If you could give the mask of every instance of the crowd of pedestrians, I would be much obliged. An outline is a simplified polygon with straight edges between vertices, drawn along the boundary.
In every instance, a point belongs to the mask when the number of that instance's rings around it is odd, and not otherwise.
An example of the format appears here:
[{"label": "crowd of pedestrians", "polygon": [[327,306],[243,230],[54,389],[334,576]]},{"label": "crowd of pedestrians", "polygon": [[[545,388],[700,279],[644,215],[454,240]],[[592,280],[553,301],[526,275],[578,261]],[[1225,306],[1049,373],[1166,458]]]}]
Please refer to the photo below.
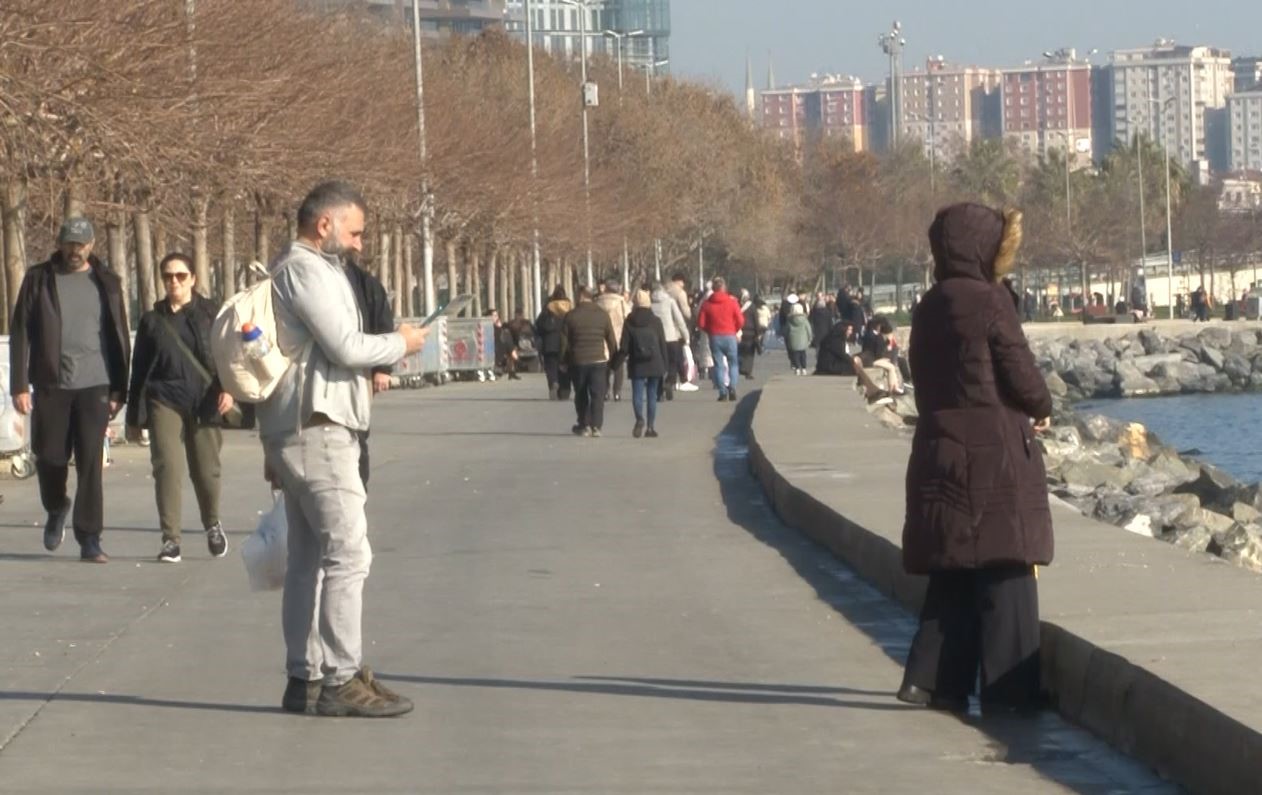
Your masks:
[{"label": "crowd of pedestrians", "polygon": [[[520,316],[506,323],[491,309],[502,369],[516,378],[519,350],[539,353],[551,400],[574,399],[574,435],[601,437],[607,401],[619,402],[630,379],[634,438],[657,438],[660,405],[708,376],[720,402],[737,401],[742,377],[751,378],[769,330],[782,337],[794,374],[807,374],[807,351],[814,348],[820,374],[849,368],[871,403],[888,400],[916,383],[920,417],[910,463],[903,560],[907,571],[929,576],[929,593],[898,698],[913,703],[960,710],[980,670],[983,701],[1021,708],[1036,701],[1039,684],[1036,567],[1052,560],[1051,523],[1041,459],[1031,437],[1047,427],[1052,402],[1021,331],[1017,309],[1000,282],[1010,269],[1020,235],[1019,218],[975,205],[959,205],[940,212],[930,233],[937,283],[916,307],[910,362],[903,356],[891,321],[873,313],[860,290],[784,298],[778,312],[744,289],[734,295],[720,276],[690,297],[684,275],[628,293],[618,281],[579,287],[573,300],[558,286],[533,324]],[[384,286],[355,262],[362,248],[367,203],[351,185],[334,181],[314,187],[297,210],[297,238],[269,265],[275,343],[289,364],[270,394],[249,409],[257,417],[266,480],[283,495],[289,530],[281,617],[288,679],[280,704],[303,715],[382,717],[407,713],[413,704],[384,686],[363,662],[363,589],[372,561],[366,513],[372,396],[389,388],[392,364],[423,347],[427,329],[396,324]],[[159,263],[164,296],[142,315],[133,350],[120,281],[92,254],[95,238],[91,222],[75,217],[62,225],[53,257],[27,271],[13,312],[10,389],[18,412],[31,415],[46,549],[57,550],[70,520],[83,562],[103,563],[102,443],[108,422],[125,404],[128,439],[148,438],[161,540],[160,562],[181,562],[183,481],[190,476],[210,557],[224,557],[228,542],[219,516],[222,433],[226,418],[245,419],[217,372],[212,329],[221,306],[200,294],[191,257],[174,252]],[[66,489],[72,455],[78,474],[74,500]],[[987,456],[1015,463],[990,472]],[[976,508],[967,510],[950,494],[965,494]],[[881,370],[884,388],[867,373]],[[999,458],[986,451],[1011,447]]]}]

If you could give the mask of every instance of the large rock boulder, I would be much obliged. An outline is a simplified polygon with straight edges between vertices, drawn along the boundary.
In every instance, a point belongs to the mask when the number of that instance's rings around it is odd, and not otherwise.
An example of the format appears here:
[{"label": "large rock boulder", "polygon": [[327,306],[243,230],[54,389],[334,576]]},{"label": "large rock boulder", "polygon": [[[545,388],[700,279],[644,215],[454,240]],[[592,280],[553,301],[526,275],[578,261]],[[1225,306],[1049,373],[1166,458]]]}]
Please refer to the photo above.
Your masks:
[{"label": "large rock boulder", "polygon": [[1151,376],[1155,374],[1156,367],[1163,365],[1173,366],[1184,360],[1181,353],[1155,353],[1150,355],[1138,356],[1130,360],[1130,363],[1140,370],[1143,374]]},{"label": "large rock boulder", "polygon": [[1147,328],[1139,331],[1138,340],[1144,351],[1144,353],[1149,355],[1165,353],[1167,340],[1155,329]]},{"label": "large rock boulder", "polygon": [[1224,354],[1217,348],[1203,343],[1200,348],[1199,354],[1202,361],[1210,366],[1216,371],[1222,370],[1224,363]]},{"label": "large rock boulder", "polygon": [[1131,397],[1154,396],[1163,393],[1160,385],[1154,380],[1146,376],[1130,361],[1120,360],[1115,364],[1114,385],[1118,394],[1123,397]]},{"label": "large rock boulder", "polygon": [[1257,572],[1262,572],[1262,528],[1255,524],[1245,525],[1234,523],[1231,527],[1213,534],[1212,539],[1207,547],[1208,551],[1230,562]]},{"label": "large rock boulder", "polygon": [[1224,358],[1222,370],[1231,380],[1232,386],[1241,387],[1246,386],[1252,373],[1252,367],[1250,361],[1241,354],[1233,353],[1228,353]]},{"label": "large rock boulder", "polygon": [[1102,487],[1117,491],[1124,490],[1134,476],[1132,470],[1113,465],[1084,460],[1067,462],[1060,469],[1061,476],[1066,486],[1096,490]]},{"label": "large rock boulder", "polygon": [[1236,501],[1243,485],[1222,470],[1209,464],[1200,464],[1200,474],[1193,480],[1177,487],[1174,493],[1193,494],[1198,498],[1202,505],[1217,511],[1230,512]]},{"label": "large rock boulder", "polygon": [[1225,348],[1230,345],[1232,336],[1231,330],[1228,326],[1211,324],[1207,326],[1198,333],[1197,337],[1203,344],[1220,349]]},{"label": "large rock boulder", "polygon": [[1069,388],[1065,381],[1054,371],[1045,375],[1045,382],[1050,393],[1055,397],[1064,397],[1068,395]]}]

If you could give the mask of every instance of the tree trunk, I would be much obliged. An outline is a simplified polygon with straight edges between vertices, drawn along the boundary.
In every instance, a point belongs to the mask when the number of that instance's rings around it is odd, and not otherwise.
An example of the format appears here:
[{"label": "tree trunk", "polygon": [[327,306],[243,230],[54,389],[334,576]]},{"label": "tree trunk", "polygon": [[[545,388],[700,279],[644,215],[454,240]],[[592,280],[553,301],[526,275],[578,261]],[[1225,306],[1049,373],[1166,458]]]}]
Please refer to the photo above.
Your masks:
[{"label": "tree trunk", "polygon": [[393,249],[393,263],[394,289],[393,310],[395,318],[404,316],[407,290],[407,282],[404,271],[404,257],[403,252],[405,248],[401,226],[396,224],[393,233],[394,244]]},{"label": "tree trunk", "polygon": [[417,289],[418,280],[415,268],[415,235],[408,234],[400,239],[403,244],[404,264],[406,288],[404,304],[404,314],[408,317],[419,317]]},{"label": "tree trunk", "polygon": [[[254,260],[266,268],[270,261],[270,219],[265,208],[256,205],[254,223]],[[247,274],[247,280],[248,284],[254,284],[258,278],[252,268]]]},{"label": "tree trunk", "polygon": [[197,291],[207,298],[214,293],[214,286],[212,282],[208,242],[208,215],[209,201],[208,197],[201,195],[195,195],[193,199],[194,214],[192,235],[193,239],[193,250],[194,272],[197,284]]},{"label": "tree trunk", "polygon": [[509,250],[495,252],[498,284],[498,293],[496,297],[497,304],[497,308],[504,312],[508,305],[508,292],[510,279],[508,267]]},{"label": "tree trunk", "polygon": [[139,309],[146,312],[157,301],[156,280],[154,269],[153,246],[149,212],[147,208],[142,208],[132,215],[133,239],[136,255]]},{"label": "tree trunk", "polygon": [[574,288],[574,270],[572,261],[568,258],[562,258],[561,267],[563,274],[563,282],[567,295],[574,305],[577,305],[577,298]]},{"label": "tree trunk", "polygon": [[549,258],[547,265],[547,289],[551,292],[559,282],[557,263],[555,258]]},{"label": "tree trunk", "polygon": [[493,245],[490,249],[487,266],[487,280],[486,291],[488,308],[498,309],[504,305],[497,297],[497,292],[500,281],[498,272],[498,249]]},{"label": "tree trunk", "polygon": [[222,216],[222,286],[221,297],[225,299],[236,293],[241,286],[235,247],[235,218],[234,211],[229,199],[225,198]]},{"label": "tree trunk", "polygon": [[379,246],[376,255],[376,275],[389,294],[391,288],[391,273],[392,267],[390,234],[383,230],[379,235]]},{"label": "tree trunk", "polygon": [[523,316],[527,315],[531,309],[532,303],[533,288],[531,281],[531,256],[525,255],[520,257],[520,266],[522,286],[520,306],[511,317],[515,318],[518,316],[518,312]]},{"label": "tree trunk", "polygon": [[9,323],[10,309],[8,297],[10,293],[8,286],[8,278],[4,264],[4,235],[3,224],[0,220],[0,334],[9,334]]},{"label": "tree trunk", "polygon": [[[109,266],[120,282],[120,289],[124,304],[127,309],[129,321],[133,321],[139,316],[130,309],[130,282],[127,258],[125,217],[121,211],[111,211],[108,216],[106,228]],[[145,311],[147,307],[142,306],[140,310]]]},{"label": "tree trunk", "polygon": [[483,305],[481,295],[481,280],[480,276],[481,260],[480,246],[472,243],[469,248],[468,265],[470,290],[473,296],[472,313],[473,317],[481,317],[483,313]]},{"label": "tree trunk", "polygon": [[167,255],[168,251],[167,235],[165,227],[160,224],[154,227],[153,236],[154,257],[155,265],[153,276],[154,280],[155,300],[157,295],[163,294],[163,287],[157,265]]},{"label": "tree trunk", "polygon": [[507,289],[506,301],[502,310],[506,316],[511,316],[512,308],[516,306],[517,296],[517,279],[516,254],[514,250],[510,249],[506,254],[505,259],[505,280]]},{"label": "tree trunk", "polygon": [[9,318],[13,316],[13,312],[26,269],[25,232],[26,185],[20,179],[15,179],[5,184],[4,189],[0,196],[0,215],[3,221],[4,237],[3,257],[7,289],[6,304]]},{"label": "tree trunk", "polygon": [[291,242],[297,238],[298,232],[296,215],[292,214],[286,214],[287,241]]},{"label": "tree trunk", "polygon": [[458,254],[458,242],[454,236],[444,240],[446,256],[446,265],[448,289],[447,302],[448,304],[458,293],[457,260]]},{"label": "tree trunk", "polygon": [[83,187],[75,174],[71,174],[67,179],[66,189],[63,198],[63,218],[84,217],[86,208],[86,204],[83,194]]}]

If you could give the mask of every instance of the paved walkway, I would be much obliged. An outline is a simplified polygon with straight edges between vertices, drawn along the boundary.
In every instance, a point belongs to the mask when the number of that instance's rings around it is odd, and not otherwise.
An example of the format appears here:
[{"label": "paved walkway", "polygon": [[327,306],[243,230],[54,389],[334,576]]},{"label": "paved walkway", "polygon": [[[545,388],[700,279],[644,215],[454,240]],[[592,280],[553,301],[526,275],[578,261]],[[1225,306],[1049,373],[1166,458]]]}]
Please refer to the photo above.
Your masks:
[{"label": "paved walkway", "polygon": [[256,439],[232,433],[226,448],[225,524],[236,529],[228,559],[210,562],[198,535],[187,537],[183,565],[156,564],[158,538],[145,450],[120,449],[107,476],[108,566],[81,566],[68,548],[51,558],[42,551],[34,481],[0,483],[7,497],[0,518],[0,792],[191,791],[645,793],[653,792],[858,793],[1167,792],[1144,770],[1052,716],[1032,722],[986,723],[906,708],[891,697],[912,627],[909,616],[772,515],[746,466],[744,440],[755,392],[737,407],[715,404],[708,389],[663,406],[659,440],[632,440],[630,405],[611,405],[604,439],[572,438],[569,407],[543,401],[537,376],[523,381],[389,394],[375,408],[370,516],[376,559],[366,598],[366,654],[382,677],[417,701],[417,712],[395,721],[360,721],[294,717],[277,709],[284,683],[278,595],[249,593],[236,548],[267,502]]}]

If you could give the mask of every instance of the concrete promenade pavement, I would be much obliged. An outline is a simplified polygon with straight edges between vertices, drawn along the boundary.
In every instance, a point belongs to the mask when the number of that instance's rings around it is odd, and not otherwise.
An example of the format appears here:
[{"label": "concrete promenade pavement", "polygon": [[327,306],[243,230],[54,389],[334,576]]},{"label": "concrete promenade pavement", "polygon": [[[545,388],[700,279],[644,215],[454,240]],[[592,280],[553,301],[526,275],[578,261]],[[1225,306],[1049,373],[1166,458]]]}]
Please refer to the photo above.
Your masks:
[{"label": "concrete promenade pavement", "polygon": [[[610,404],[604,439],[575,439],[570,406],[546,402],[537,375],[519,383],[467,384],[383,396],[375,406],[369,512],[375,560],[366,595],[365,658],[389,684],[416,700],[417,711],[400,719],[367,721],[298,717],[278,710],[284,679],[278,593],[250,593],[239,558],[239,544],[268,503],[257,440],[242,432],[226,435],[223,514],[233,547],[225,560],[209,561],[201,533],[186,533],[182,565],[153,563],[159,540],[145,448],[119,448],[106,476],[109,566],[80,565],[72,539],[54,556],[42,551],[35,481],[0,481],[0,627],[0,793],[32,792],[823,793],[1172,792],[1145,770],[1054,716],[1010,723],[962,719],[905,707],[892,698],[913,624],[908,614],[773,515],[746,464],[745,429],[758,395],[748,390],[741,405],[716,404],[708,388],[662,406],[659,440],[632,440],[630,405]],[[837,434],[837,418],[814,415],[820,439]],[[190,488],[184,506],[187,526],[197,526]],[[758,364],[782,369],[779,355]]]},{"label": "concrete promenade pavement", "polygon": [[[1258,792],[1262,766],[1262,693],[1252,683],[1262,652],[1259,603],[1262,578],[1206,554],[1194,553],[1087,518],[1063,503],[1053,504],[1056,539],[1056,561],[1040,571],[1044,672],[1063,712],[1199,792]],[[881,426],[851,389],[852,379],[776,379],[765,389],[754,422],[755,466],[774,495],[776,513],[826,544],[884,592],[915,608],[923,598],[924,581],[902,573],[900,554],[905,472],[911,437]],[[838,428],[838,439],[820,435],[816,430],[829,422]]]}]

